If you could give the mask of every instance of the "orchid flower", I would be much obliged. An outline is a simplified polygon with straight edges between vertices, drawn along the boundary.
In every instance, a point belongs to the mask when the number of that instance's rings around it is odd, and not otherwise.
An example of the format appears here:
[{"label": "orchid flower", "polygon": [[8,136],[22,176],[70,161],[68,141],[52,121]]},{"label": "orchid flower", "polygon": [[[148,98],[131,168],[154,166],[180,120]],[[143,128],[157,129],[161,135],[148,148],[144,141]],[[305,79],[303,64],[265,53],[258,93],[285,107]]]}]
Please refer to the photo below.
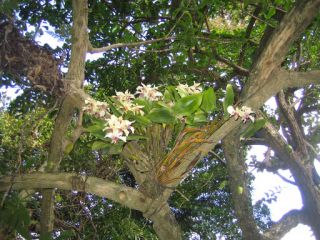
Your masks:
[{"label": "orchid flower", "polygon": [[227,111],[230,115],[235,117],[235,121],[236,120],[240,117],[244,123],[249,119],[250,119],[253,123],[255,119],[254,116],[251,115],[254,114],[254,113],[250,107],[242,106],[240,110],[237,106],[235,110],[233,106],[228,106]]},{"label": "orchid flower", "polygon": [[158,87],[153,87],[150,85],[144,85],[142,82],[142,86],[137,87],[137,92],[135,93],[140,95],[138,96],[141,98],[145,98],[151,101],[156,101],[160,100],[162,96],[163,96],[161,92],[158,91]]},{"label": "orchid flower", "polygon": [[123,93],[124,92],[117,92],[116,90],[116,96],[113,96],[121,102],[126,102],[132,100],[130,99],[134,99],[134,95],[132,94],[127,90]]},{"label": "orchid flower", "polygon": [[121,102],[122,106],[121,106],[125,112],[132,111],[134,115],[137,114],[144,115],[144,112],[141,110],[145,107],[144,106],[138,105],[135,104],[130,101],[124,101],[126,102]]},{"label": "orchid flower", "polygon": [[85,101],[85,105],[83,108],[84,111],[98,118],[102,118],[102,119],[107,117],[110,116],[108,104],[103,102],[91,100],[92,99],[86,99]]},{"label": "orchid flower", "polygon": [[104,129],[107,133],[105,136],[106,138],[110,138],[112,141],[112,143],[117,143],[119,139],[123,141],[124,142],[126,142],[126,138],[129,134],[129,132],[133,133],[134,132],[134,128],[130,125],[134,122],[131,122],[123,119],[122,116],[118,117],[114,116],[116,115],[111,115],[109,119],[108,119]]},{"label": "orchid flower", "polygon": [[197,83],[193,82],[195,83],[191,86],[186,85],[188,84],[179,84],[176,89],[177,89],[177,90],[181,97],[183,97],[194,94],[202,92],[203,89],[202,88],[200,85],[200,83]]}]

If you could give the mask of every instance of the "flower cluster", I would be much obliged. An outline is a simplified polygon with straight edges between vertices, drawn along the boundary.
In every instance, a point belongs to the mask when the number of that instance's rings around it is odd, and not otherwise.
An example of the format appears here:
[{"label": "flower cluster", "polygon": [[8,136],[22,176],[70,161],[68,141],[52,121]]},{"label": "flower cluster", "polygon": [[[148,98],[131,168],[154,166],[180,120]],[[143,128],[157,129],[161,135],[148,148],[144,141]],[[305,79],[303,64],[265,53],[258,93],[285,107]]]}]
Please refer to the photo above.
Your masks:
[{"label": "flower cluster", "polygon": [[201,88],[200,83],[197,83],[193,82],[195,83],[191,86],[186,85],[188,84],[180,84],[177,86],[177,90],[179,94],[183,97],[185,96],[194,94],[199,93],[203,91],[202,86]]},{"label": "flower cluster", "polygon": [[163,95],[162,94],[162,93],[158,91],[158,87],[153,87],[150,85],[144,85],[142,82],[142,86],[137,87],[137,91],[136,94],[138,94],[140,98],[145,98],[151,101],[157,101],[161,99]]},{"label": "flower cluster", "polygon": [[239,118],[241,118],[244,123],[248,120],[250,119],[253,123],[255,119],[254,116],[251,115],[254,114],[254,113],[250,107],[242,106],[240,110],[238,107],[234,108],[233,106],[229,106],[227,109],[227,110],[230,115],[235,117],[235,121],[236,120]]},{"label": "flower cluster", "polygon": [[126,142],[126,138],[129,134],[130,132],[133,133],[134,133],[134,128],[130,125],[134,122],[127,121],[129,120],[124,120],[121,116],[119,117],[114,116],[116,115],[111,115],[110,119],[108,119],[104,129],[107,133],[105,136],[106,138],[110,138],[112,143],[116,143],[120,140],[123,140],[121,141]]},{"label": "flower cluster", "polygon": [[[124,119],[124,116],[117,117],[110,112],[110,108],[112,109],[112,104],[115,104],[117,108],[123,111],[124,114],[129,111],[134,114],[144,115],[143,106],[136,104],[134,100],[136,96],[143,98],[149,101],[157,101],[162,100],[163,94],[158,91],[158,87],[153,86],[149,85],[144,85],[142,82],[142,85],[138,87],[135,94],[130,93],[127,89],[125,92],[116,92],[116,96],[113,96],[114,101],[110,102],[110,106],[106,103],[97,101],[91,99],[87,99],[84,106],[83,110],[87,113],[101,119],[105,121],[105,127],[102,131],[106,132],[105,138],[110,138],[112,143],[116,143],[120,140],[126,142],[129,134],[134,132],[134,129],[132,125],[133,122]],[[181,97],[198,93],[202,92],[202,88],[199,83],[195,83],[191,86],[180,84],[176,88]]]},{"label": "flower cluster", "polygon": [[127,89],[124,93],[122,92],[116,92],[116,96],[113,97],[118,100],[121,104],[121,106],[120,106],[125,112],[130,111],[136,114],[144,115],[144,114],[143,110],[142,112],[143,106],[137,105],[132,102],[132,99],[134,99],[134,95],[128,92],[128,90]]},{"label": "flower cluster", "polygon": [[134,99],[134,95],[132,94],[127,90],[124,92],[117,92],[116,90],[116,96],[113,97],[115,98],[121,102],[132,101],[130,100]]},{"label": "flower cluster", "polygon": [[96,101],[89,99],[90,100],[85,100],[85,105],[83,108],[84,112],[86,112],[91,115],[96,116],[94,117],[105,119],[103,118],[108,118],[110,115],[109,111],[109,107],[107,103]]}]

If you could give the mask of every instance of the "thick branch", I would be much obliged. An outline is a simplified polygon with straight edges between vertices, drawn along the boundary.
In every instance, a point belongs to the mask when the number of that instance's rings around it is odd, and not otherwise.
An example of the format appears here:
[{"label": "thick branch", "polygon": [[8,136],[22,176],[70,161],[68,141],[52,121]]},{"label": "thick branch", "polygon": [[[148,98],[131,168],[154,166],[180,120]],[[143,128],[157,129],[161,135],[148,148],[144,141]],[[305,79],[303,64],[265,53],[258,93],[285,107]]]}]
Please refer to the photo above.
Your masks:
[{"label": "thick branch", "polygon": [[320,84],[320,71],[318,70],[311,71],[305,72],[287,71],[283,70],[279,72],[278,78],[280,78],[285,79],[285,83],[284,88],[293,87],[304,87],[313,84]]},{"label": "thick branch", "polygon": [[34,173],[30,174],[17,176],[12,182],[12,177],[4,177],[0,178],[0,191],[6,191],[7,188],[12,185],[12,189],[20,190],[21,189],[50,189],[57,188],[63,190],[73,190],[91,193],[101,197],[105,197],[132,209],[134,209],[145,212],[152,201],[151,199],[146,197],[140,192],[138,190],[95,177],[89,177],[81,176],[71,173]]},{"label": "thick branch", "polygon": [[[10,187],[14,190],[27,189],[51,189],[56,188],[62,190],[76,190],[76,191],[89,193],[115,201],[129,208],[141,211],[145,217],[151,219],[153,222],[154,228],[160,239],[166,240],[171,239],[178,240],[182,239],[181,230],[174,217],[166,201],[167,195],[163,199],[161,198],[154,200],[146,196],[138,190],[106,180],[94,177],[87,177],[78,175],[71,173],[34,173],[15,177],[13,180],[11,176],[0,178],[0,192],[5,191]],[[50,201],[46,203],[49,204],[54,201]]]},{"label": "thick branch", "polygon": [[163,240],[167,240],[171,239],[176,240],[181,240],[182,238],[181,230],[178,224],[175,219],[174,215],[171,212],[169,205],[166,202],[162,207],[160,211],[149,217],[153,222],[153,227],[159,238],[159,239]]},{"label": "thick branch", "polygon": [[300,223],[304,223],[305,214],[303,210],[292,210],[287,213],[277,222],[269,229],[263,234],[266,239],[280,240],[287,233],[293,228],[297,226]]},{"label": "thick branch", "polygon": [[[65,86],[66,90],[55,124],[50,146],[46,171],[52,172],[57,170],[64,155],[66,144],[66,134],[72,118],[75,107],[70,87],[73,86],[78,89],[82,87],[84,79],[85,62],[88,44],[87,24],[88,20],[88,5],[87,0],[72,0],[73,15],[72,36],[71,58],[68,72],[65,79]],[[51,233],[53,229],[54,216],[53,215],[54,211],[53,197],[55,193],[54,189],[46,189],[42,191],[41,214],[40,220],[41,224],[41,234],[46,235]]]},{"label": "thick branch", "polygon": [[250,191],[248,190],[247,183],[246,167],[245,162],[242,158],[243,153],[241,151],[241,147],[239,135],[237,129],[236,129],[228,135],[224,140],[222,144],[223,149],[227,163],[227,167],[229,175],[229,179],[233,202],[235,210],[235,213],[239,222],[239,225],[243,233],[244,239],[251,240],[261,239],[261,237],[255,221],[253,215],[250,195]]},{"label": "thick branch", "polygon": [[312,0],[308,1],[301,1],[284,17],[279,26],[273,33],[252,69],[248,83],[243,94],[243,99],[251,98],[253,94],[263,87],[270,84],[269,80],[272,73],[275,69],[279,68],[283,61],[284,57],[292,43],[297,39],[304,30],[312,21],[317,14],[320,7],[320,0]]},{"label": "thick branch", "polygon": [[293,145],[294,149],[305,156],[307,156],[308,152],[307,147],[305,142],[306,142],[303,131],[300,126],[295,115],[296,115],[295,110],[287,101],[285,96],[284,91],[280,91],[277,95],[276,98],[278,106],[288,125],[290,130],[290,134],[292,138],[294,144]]},{"label": "thick branch", "polygon": [[291,172],[294,178],[296,184],[299,188],[306,213],[307,211],[306,218],[307,224],[311,227],[316,237],[320,239],[320,233],[319,229],[318,224],[320,220],[320,203],[319,205],[320,196],[319,192],[317,188],[316,184],[313,179],[313,171],[314,167],[312,162],[308,161],[308,154],[306,155],[300,152],[294,151],[285,141],[283,137],[279,134],[278,130],[274,128],[271,124],[267,123],[263,131],[265,134],[266,139],[270,142],[271,147],[274,149],[276,154],[280,156],[285,161]]}]

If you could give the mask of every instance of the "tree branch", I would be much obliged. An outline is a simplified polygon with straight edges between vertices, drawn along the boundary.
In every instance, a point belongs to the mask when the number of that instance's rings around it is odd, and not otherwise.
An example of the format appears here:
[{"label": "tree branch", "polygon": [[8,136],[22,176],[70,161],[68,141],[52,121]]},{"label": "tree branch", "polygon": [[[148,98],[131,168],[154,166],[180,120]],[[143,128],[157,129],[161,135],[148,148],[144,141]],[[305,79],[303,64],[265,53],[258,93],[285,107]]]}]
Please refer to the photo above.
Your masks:
[{"label": "tree branch", "polygon": [[259,56],[252,69],[250,76],[243,93],[242,98],[244,101],[249,98],[262,87],[270,84],[270,77],[275,69],[279,68],[283,61],[284,57],[292,43],[299,37],[304,30],[312,21],[317,14],[320,7],[320,0],[311,0],[309,1],[301,1],[284,17],[279,26],[273,33],[266,45],[266,46]]},{"label": "tree branch", "polygon": [[238,65],[223,57],[219,55],[218,54],[214,48],[212,51],[215,58],[219,61],[229,66],[234,69],[234,71],[241,75],[245,76],[249,76],[250,71]]},{"label": "tree branch", "polygon": [[285,214],[279,221],[272,225],[273,226],[269,229],[263,234],[265,238],[270,239],[276,240],[280,239],[293,228],[297,226],[300,223],[304,223],[305,213],[303,210],[296,210],[294,209]]},{"label": "tree branch", "polygon": [[99,53],[109,51],[113,49],[118,48],[125,47],[130,48],[138,46],[145,45],[157,42],[173,40],[176,37],[166,37],[164,38],[155,39],[129,43],[121,43],[111,44],[111,45],[99,48],[95,48],[90,45],[89,44],[88,53]]},{"label": "tree branch", "polygon": [[[256,21],[256,18],[252,17],[251,18],[247,26],[246,30],[245,39],[247,40],[242,46],[239,55],[238,64],[241,65],[243,64],[244,56],[245,56],[246,48],[248,45],[248,41],[250,37],[252,31]],[[257,16],[261,11],[261,6],[257,6],[254,11],[252,15],[255,16]]]},{"label": "tree branch", "polygon": [[10,177],[0,177],[0,191],[6,191],[7,187],[12,185],[12,190],[29,189],[52,189],[57,188],[63,190],[73,190],[91,193],[101,197],[105,197],[132,209],[135,209],[144,212],[147,210],[147,206],[151,204],[152,199],[145,196],[139,191],[133,188],[128,187],[95,177],[88,177],[82,176],[72,173],[33,173],[29,174],[17,176],[13,179]]},{"label": "tree branch", "polygon": [[256,223],[253,216],[252,206],[251,202],[250,193],[247,183],[246,165],[244,159],[242,159],[243,154],[241,148],[239,133],[238,129],[236,128],[226,137],[224,139],[222,143],[222,147],[226,158],[230,185],[235,212],[235,213],[239,222],[239,225],[243,233],[244,239],[252,240],[261,239],[261,237]]},{"label": "tree branch", "polygon": [[290,71],[281,70],[279,73],[278,77],[284,79],[285,79],[285,83],[284,88],[293,87],[305,87],[312,84],[320,84],[320,70],[315,70],[306,72],[302,72]]},{"label": "tree branch", "polygon": [[[71,57],[68,72],[64,80],[65,87],[68,91],[65,92],[56,120],[51,140],[46,169],[45,170],[49,172],[56,172],[65,153],[66,134],[70,124],[75,108],[77,107],[74,103],[72,95],[74,95],[70,91],[71,85],[78,89],[81,89],[83,84],[84,78],[85,62],[88,45],[87,22],[88,24],[88,5],[87,0],[72,0],[73,21],[72,28],[72,36]],[[55,189],[44,189],[42,193],[40,222],[41,226],[41,235],[45,236],[52,233],[54,220],[54,199]]]},{"label": "tree branch", "polygon": [[[164,197],[155,200],[148,197],[138,190],[106,180],[99,178],[82,176],[72,173],[33,173],[15,177],[13,180],[11,176],[0,178],[0,192],[6,191],[10,186],[12,190],[29,189],[52,189],[56,188],[62,190],[74,190],[93,194],[97,196],[104,197],[121,204],[131,209],[134,209],[142,212],[146,218],[153,220],[154,228],[159,238],[163,240],[173,239],[178,240],[182,239],[181,230],[172,213],[168,204],[165,200],[168,196],[164,193]],[[46,204],[51,204],[55,201],[50,201]]]},{"label": "tree branch", "polygon": [[290,180],[283,176],[278,172],[276,172],[274,173],[278,176],[284,181],[290,184],[297,186],[297,184],[293,181]]}]

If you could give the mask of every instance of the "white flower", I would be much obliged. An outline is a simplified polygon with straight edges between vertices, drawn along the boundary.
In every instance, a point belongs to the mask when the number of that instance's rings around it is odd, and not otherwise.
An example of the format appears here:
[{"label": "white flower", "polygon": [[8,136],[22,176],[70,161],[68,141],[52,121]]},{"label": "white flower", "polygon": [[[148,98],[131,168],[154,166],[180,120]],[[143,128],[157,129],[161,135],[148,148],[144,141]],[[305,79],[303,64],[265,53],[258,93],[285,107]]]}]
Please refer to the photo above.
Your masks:
[{"label": "white flower", "polygon": [[151,101],[156,101],[160,100],[162,96],[163,96],[161,92],[158,91],[158,87],[153,87],[150,85],[144,85],[142,82],[142,86],[137,87],[137,92],[135,93],[140,95],[138,96],[141,98],[145,98]]},{"label": "white flower", "polygon": [[86,99],[85,101],[85,105],[83,108],[84,111],[91,115],[93,115],[98,118],[104,118],[109,116],[109,109],[108,104],[103,102],[91,100],[92,99]]},{"label": "white flower", "polygon": [[106,126],[104,129],[107,133],[104,137],[111,138],[112,142],[113,143],[117,143],[117,142],[119,139],[125,142],[126,142],[126,136],[128,136],[130,132],[133,133],[134,133],[134,128],[130,125],[134,122],[127,121],[129,120],[124,120],[121,116],[119,117],[114,116],[116,115],[111,115],[109,119],[107,121]]},{"label": "white flower", "polygon": [[126,112],[129,111],[134,112],[132,113],[137,114],[144,115],[144,112],[141,110],[145,107],[144,106],[136,105],[130,101],[125,101],[127,102],[121,102],[123,110]]},{"label": "white flower", "polygon": [[249,118],[253,123],[255,119],[251,114],[255,114],[254,113],[250,107],[242,106],[241,111],[241,116],[240,114],[238,115],[242,118],[243,122],[246,122]]},{"label": "white flower", "polygon": [[233,106],[232,107],[231,105],[227,107],[227,111],[231,116],[235,115],[236,112]]},{"label": "white flower", "polygon": [[254,116],[251,115],[255,113],[254,112],[250,107],[242,106],[240,110],[237,106],[235,110],[233,106],[228,106],[227,111],[230,115],[235,117],[235,121],[236,120],[240,117],[244,123],[249,119],[250,119],[253,123],[255,119]]},{"label": "white flower", "polygon": [[195,83],[195,81],[193,85],[189,87],[189,91],[193,94],[202,92],[203,89],[202,88],[200,85],[200,83]]},{"label": "white flower", "polygon": [[203,89],[202,88],[200,85],[200,83],[197,83],[193,82],[195,83],[191,86],[186,85],[188,84],[179,84],[176,88],[181,97],[185,97],[185,96],[194,94],[202,92]]},{"label": "white flower", "polygon": [[115,98],[119,100],[121,102],[126,102],[132,100],[130,99],[134,99],[134,95],[128,92],[128,91],[127,89],[124,93],[122,92],[116,92],[116,94]]},{"label": "white flower", "polygon": [[138,105],[132,105],[129,110],[130,111],[131,111],[135,114],[139,114],[143,116],[144,114],[145,113],[141,110],[145,107],[144,106]]},{"label": "white flower", "polygon": [[123,133],[117,130],[113,130],[115,131],[112,131],[108,133],[107,133],[105,137],[109,138],[111,139],[111,143],[115,143],[116,144],[119,140],[123,140],[121,141],[126,142],[126,137],[121,134]]}]

